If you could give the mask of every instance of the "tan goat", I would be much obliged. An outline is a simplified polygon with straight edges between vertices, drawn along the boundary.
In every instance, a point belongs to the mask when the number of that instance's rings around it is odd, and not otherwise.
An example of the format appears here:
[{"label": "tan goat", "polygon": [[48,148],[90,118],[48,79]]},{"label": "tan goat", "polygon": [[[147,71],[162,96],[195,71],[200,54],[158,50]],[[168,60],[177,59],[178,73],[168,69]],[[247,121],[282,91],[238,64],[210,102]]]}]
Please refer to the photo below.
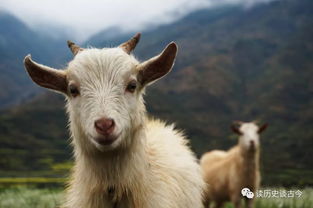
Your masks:
[{"label": "tan goat", "polygon": [[[210,206],[211,202],[214,202],[216,207],[222,207],[225,201],[231,201],[236,208],[240,207],[242,198],[241,191],[244,188],[248,188],[253,192],[257,190],[260,183],[259,160],[259,134],[267,128],[267,123],[259,127],[253,122],[248,123],[238,122],[232,126],[232,130],[239,135],[239,140],[238,144],[226,152],[226,151],[215,150],[204,154],[201,159],[200,163],[203,173],[204,178],[208,186],[205,198],[205,206]],[[253,199],[245,198],[247,207],[251,208],[253,205]]]}]

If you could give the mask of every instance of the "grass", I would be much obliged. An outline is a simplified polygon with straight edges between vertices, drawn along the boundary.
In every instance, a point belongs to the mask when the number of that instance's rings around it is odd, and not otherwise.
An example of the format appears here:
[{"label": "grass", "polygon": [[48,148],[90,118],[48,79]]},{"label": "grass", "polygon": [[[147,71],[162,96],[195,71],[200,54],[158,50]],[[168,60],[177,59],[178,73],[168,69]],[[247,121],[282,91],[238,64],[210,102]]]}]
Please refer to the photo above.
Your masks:
[{"label": "grass", "polygon": [[66,178],[55,178],[37,177],[21,177],[17,178],[0,178],[0,184],[11,184],[16,183],[21,184],[25,184],[30,183],[28,184],[41,183],[46,183],[44,184],[51,183],[62,183],[66,182]]},{"label": "grass", "polygon": [[68,180],[67,178],[63,178],[39,177],[20,177],[12,178],[14,177],[9,177],[3,178],[5,177],[0,177],[0,191],[1,189],[3,190],[7,188],[18,187],[35,187],[42,188],[59,187],[63,187]]},{"label": "grass", "polygon": [[[3,208],[55,208],[60,205],[63,198],[63,191],[60,189],[48,189],[28,188],[24,186],[20,187],[10,188],[0,190],[0,207]],[[313,208],[313,188],[307,188],[300,191],[304,192],[300,198],[294,197],[296,198],[258,198],[255,204],[255,208]],[[229,203],[225,205],[225,208],[233,208],[233,206]]]},{"label": "grass", "polygon": [[2,190],[0,193],[0,207],[3,208],[55,208],[59,206],[62,200],[62,191],[59,189],[37,189],[22,187],[17,187],[15,188],[11,188]]},{"label": "grass", "polygon": [[303,190],[300,190],[303,192],[300,198],[296,197],[292,198],[263,198],[256,200],[255,207],[258,208],[313,208],[313,189],[311,188],[307,188]]},{"label": "grass", "polygon": [[[267,198],[256,198],[254,207],[257,208],[313,208],[313,188],[299,189],[291,189],[274,188],[270,189],[266,189],[267,190],[284,190],[288,191],[293,190],[301,190],[302,194],[301,197],[285,198],[273,198],[275,197]],[[226,203],[228,204],[225,204],[224,208],[233,208],[232,204],[230,203]],[[263,188],[261,189],[266,190]]]}]

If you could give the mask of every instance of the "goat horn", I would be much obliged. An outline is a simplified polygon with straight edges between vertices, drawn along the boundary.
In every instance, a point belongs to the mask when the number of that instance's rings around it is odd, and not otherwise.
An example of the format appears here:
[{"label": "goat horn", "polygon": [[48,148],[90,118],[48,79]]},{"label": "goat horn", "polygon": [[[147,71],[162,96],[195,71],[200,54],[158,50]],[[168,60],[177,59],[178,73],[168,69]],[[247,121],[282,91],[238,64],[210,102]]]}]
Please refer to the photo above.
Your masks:
[{"label": "goat horn", "polygon": [[121,48],[128,54],[130,54],[135,48],[140,39],[141,34],[139,33],[136,34],[136,35],[131,38],[131,39],[124,43],[123,43],[120,45],[118,46]]},{"label": "goat horn", "polygon": [[84,49],[80,48],[81,47],[77,45],[73,42],[69,40],[68,39],[67,44],[68,46],[74,55],[74,56],[78,54],[79,52],[83,50]]}]

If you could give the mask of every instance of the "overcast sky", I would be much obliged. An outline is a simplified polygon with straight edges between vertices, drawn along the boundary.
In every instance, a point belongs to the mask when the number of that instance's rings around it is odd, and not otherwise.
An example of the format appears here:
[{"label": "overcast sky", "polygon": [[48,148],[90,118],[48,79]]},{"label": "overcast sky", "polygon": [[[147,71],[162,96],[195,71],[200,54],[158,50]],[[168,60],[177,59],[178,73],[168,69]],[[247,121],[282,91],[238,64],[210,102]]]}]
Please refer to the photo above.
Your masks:
[{"label": "overcast sky", "polygon": [[132,30],[141,29],[150,24],[156,25],[173,21],[192,11],[201,8],[205,8],[214,6],[218,4],[243,3],[248,6],[258,2],[267,2],[271,0],[0,0],[0,8],[9,11],[21,19],[31,27],[37,29],[47,29],[47,26],[59,28],[66,28],[65,32],[75,33],[74,38],[81,41],[85,39],[99,31],[109,27],[116,26],[120,27],[125,30]]}]

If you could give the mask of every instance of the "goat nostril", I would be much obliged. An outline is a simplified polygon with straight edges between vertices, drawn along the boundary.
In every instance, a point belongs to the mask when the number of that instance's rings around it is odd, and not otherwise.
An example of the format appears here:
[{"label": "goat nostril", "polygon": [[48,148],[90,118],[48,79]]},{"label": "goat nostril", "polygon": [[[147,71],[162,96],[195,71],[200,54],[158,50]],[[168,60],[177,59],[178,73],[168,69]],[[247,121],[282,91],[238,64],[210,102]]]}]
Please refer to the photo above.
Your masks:
[{"label": "goat nostril", "polygon": [[113,119],[110,119],[102,118],[95,121],[95,127],[98,133],[103,135],[107,135],[112,133],[114,129],[115,124]]}]

